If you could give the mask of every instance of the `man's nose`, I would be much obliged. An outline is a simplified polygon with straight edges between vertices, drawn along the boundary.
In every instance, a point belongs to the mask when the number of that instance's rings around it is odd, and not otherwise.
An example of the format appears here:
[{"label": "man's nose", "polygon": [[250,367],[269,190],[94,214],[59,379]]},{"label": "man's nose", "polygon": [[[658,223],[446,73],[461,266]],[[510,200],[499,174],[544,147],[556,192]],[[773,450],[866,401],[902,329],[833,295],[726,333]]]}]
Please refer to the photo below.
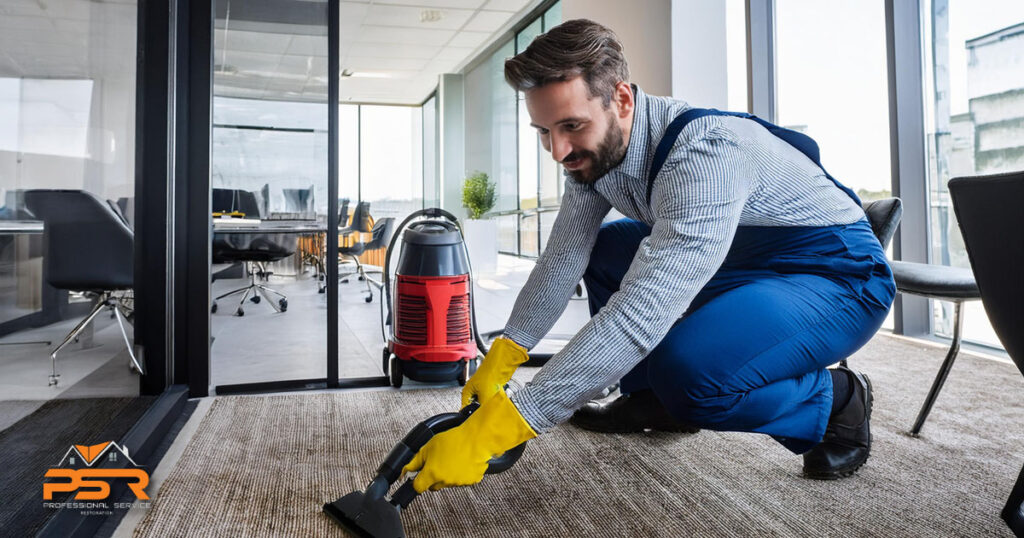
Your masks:
[{"label": "man's nose", "polygon": [[557,135],[551,132],[550,137],[551,153],[554,160],[561,162],[571,153],[572,146],[567,137]]}]

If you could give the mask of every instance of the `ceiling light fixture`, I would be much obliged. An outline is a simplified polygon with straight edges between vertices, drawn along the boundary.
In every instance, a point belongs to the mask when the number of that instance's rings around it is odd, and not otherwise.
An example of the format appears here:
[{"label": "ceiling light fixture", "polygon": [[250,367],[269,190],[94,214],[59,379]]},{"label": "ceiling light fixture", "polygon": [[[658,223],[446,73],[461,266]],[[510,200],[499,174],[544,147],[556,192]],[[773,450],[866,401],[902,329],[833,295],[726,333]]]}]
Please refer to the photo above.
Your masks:
[{"label": "ceiling light fixture", "polygon": [[437,22],[441,20],[443,13],[439,10],[425,9],[421,11],[420,18],[421,23],[432,23]]}]

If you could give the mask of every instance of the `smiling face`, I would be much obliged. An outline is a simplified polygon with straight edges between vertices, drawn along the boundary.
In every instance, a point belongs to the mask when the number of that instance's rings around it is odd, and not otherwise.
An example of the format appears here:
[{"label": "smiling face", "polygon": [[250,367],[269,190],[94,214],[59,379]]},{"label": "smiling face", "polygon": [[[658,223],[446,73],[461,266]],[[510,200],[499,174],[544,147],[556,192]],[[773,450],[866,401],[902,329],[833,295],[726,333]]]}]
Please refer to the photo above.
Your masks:
[{"label": "smiling face", "polygon": [[618,83],[607,107],[602,102],[601,96],[591,97],[582,77],[576,77],[567,81],[551,83],[525,91],[526,106],[531,118],[531,125],[537,129],[544,149],[551,153],[553,158],[562,164],[575,181],[582,183],[592,184],[621,162],[625,155],[631,129],[634,104],[632,90],[626,82]]}]

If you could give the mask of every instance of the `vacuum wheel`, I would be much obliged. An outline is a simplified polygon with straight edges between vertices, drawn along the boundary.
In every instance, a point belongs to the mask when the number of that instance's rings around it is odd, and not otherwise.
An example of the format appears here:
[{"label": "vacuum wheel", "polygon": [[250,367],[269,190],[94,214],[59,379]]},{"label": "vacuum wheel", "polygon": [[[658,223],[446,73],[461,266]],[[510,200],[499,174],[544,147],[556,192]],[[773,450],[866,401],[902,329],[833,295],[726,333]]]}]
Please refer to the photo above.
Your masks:
[{"label": "vacuum wheel", "polygon": [[400,388],[403,383],[403,377],[402,368],[399,359],[392,355],[390,362],[389,374],[391,385],[396,388]]},{"label": "vacuum wheel", "polygon": [[390,359],[392,355],[390,351],[385,347],[382,353],[382,371],[385,376],[388,376]]},{"label": "vacuum wheel", "polygon": [[457,379],[459,385],[464,386],[468,380],[470,375],[469,371],[470,367],[470,361],[466,360],[463,360]]}]

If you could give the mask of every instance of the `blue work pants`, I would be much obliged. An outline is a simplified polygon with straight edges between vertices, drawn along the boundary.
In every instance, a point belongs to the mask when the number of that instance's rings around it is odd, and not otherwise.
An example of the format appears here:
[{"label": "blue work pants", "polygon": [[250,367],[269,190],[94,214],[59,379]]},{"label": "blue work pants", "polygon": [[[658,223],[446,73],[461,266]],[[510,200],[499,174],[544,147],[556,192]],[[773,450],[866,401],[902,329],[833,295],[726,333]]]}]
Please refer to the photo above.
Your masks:
[{"label": "blue work pants", "polygon": [[[802,454],[821,441],[829,418],[833,398],[831,377],[825,367],[843,360],[865,344],[883,323],[896,293],[893,278],[883,250],[865,219],[849,225],[822,227],[739,227],[723,264],[656,348],[620,381],[623,394],[650,388],[676,419],[711,430],[757,432],[771,435],[791,451]],[[592,315],[604,306],[625,275],[634,253],[651,227],[629,218],[603,224],[584,277]]]}]

